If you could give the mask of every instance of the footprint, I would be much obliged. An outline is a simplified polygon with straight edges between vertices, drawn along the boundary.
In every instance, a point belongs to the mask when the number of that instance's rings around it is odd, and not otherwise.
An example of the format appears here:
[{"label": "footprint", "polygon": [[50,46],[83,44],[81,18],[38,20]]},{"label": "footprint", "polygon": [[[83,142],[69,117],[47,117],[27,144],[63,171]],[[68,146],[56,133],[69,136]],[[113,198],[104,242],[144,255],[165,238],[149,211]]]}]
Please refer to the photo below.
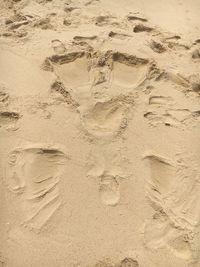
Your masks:
[{"label": "footprint", "polygon": [[50,56],[52,57],[46,58],[49,60],[53,63],[59,65],[70,63],[75,61],[75,60],[83,57],[85,53],[83,52],[70,52],[72,53],[67,53],[63,55],[57,55],[57,54]]},{"label": "footprint", "polygon": [[6,258],[1,255],[1,252],[0,254],[0,267],[6,267],[7,265],[7,263]]},{"label": "footprint", "polygon": [[93,51],[93,47],[96,46],[97,42],[100,41],[99,37],[96,35],[88,35],[84,36],[78,35],[73,37],[73,43],[72,41],[73,45],[74,45],[80,48],[81,49],[85,49],[85,51]]},{"label": "footprint", "polygon": [[157,126],[159,124],[164,124],[164,122],[162,116],[164,114],[159,114],[153,111],[148,111],[144,113],[144,118],[148,120],[148,123],[152,126]]},{"label": "footprint", "polygon": [[153,28],[146,26],[142,24],[137,24],[135,27],[134,25],[133,32],[137,33],[144,32],[149,32],[153,31]]},{"label": "footprint", "polygon": [[[80,51],[78,52],[73,52],[65,54],[56,54],[46,59],[43,65],[43,69],[50,70],[50,71],[54,70],[57,75],[62,81],[66,86],[81,87],[85,86],[98,85],[98,84],[106,81],[110,81],[112,83],[108,86],[112,87],[112,84],[117,85],[124,88],[134,88],[140,85],[146,78],[148,73],[149,65],[149,59],[139,58],[135,57],[135,56],[123,53],[110,51],[103,52],[99,51],[87,52]],[[98,80],[93,84],[94,76],[97,72],[98,69]],[[73,37],[79,40],[87,37],[77,37],[79,36]],[[96,36],[91,36],[90,39],[96,38]],[[115,33],[111,32],[111,36],[115,35]]]},{"label": "footprint", "polygon": [[143,15],[138,12],[134,12],[136,13],[131,13],[127,16],[127,20],[130,21],[136,21],[147,22],[148,21]]},{"label": "footprint", "polygon": [[54,148],[36,146],[34,147],[20,148],[13,151],[9,154],[6,169],[6,184],[13,193],[22,195],[22,209],[24,220],[23,224],[33,229],[41,229],[59,207],[61,203],[60,195],[58,186],[63,170],[66,159],[66,155],[58,149]]},{"label": "footprint", "polygon": [[40,18],[42,19],[38,19],[33,25],[35,27],[42,29],[42,30],[53,29],[53,26],[52,26],[50,18]]},{"label": "footprint", "polygon": [[5,111],[0,111],[0,127],[4,127],[9,126],[7,127],[12,126],[14,126],[20,118],[21,117],[19,113],[15,112]]},{"label": "footprint", "polygon": [[93,266],[94,267],[115,267],[110,261],[109,259],[107,260],[100,261]]},{"label": "footprint", "polygon": [[21,27],[30,23],[29,21],[25,20],[23,21],[14,22],[7,28],[10,30],[15,30]]},{"label": "footprint", "polygon": [[99,190],[100,198],[102,203],[109,206],[114,206],[118,204],[120,199],[119,182],[118,184],[117,178],[111,175],[104,174],[104,175],[100,177],[100,181]]},{"label": "footprint", "polygon": [[149,63],[149,60],[144,58],[139,58],[133,55],[131,55],[124,53],[119,52],[115,52],[114,54],[113,52],[113,60],[118,62],[126,64],[130,66],[140,65],[144,65]]},{"label": "footprint", "polygon": [[66,49],[64,45],[60,40],[56,39],[51,41],[52,45],[52,47],[55,53],[58,54],[64,54],[66,51]]},{"label": "footprint", "polygon": [[110,15],[101,15],[103,16],[99,16],[95,18],[95,25],[98,26],[116,25],[118,25],[116,26],[120,25],[119,20],[118,22],[118,18],[115,17]]},{"label": "footprint", "polygon": [[[191,124],[196,118],[194,112],[189,109],[185,108],[185,109],[180,108],[174,109],[172,107],[176,98],[168,96],[158,95],[151,95],[149,98],[149,107],[144,116],[147,120],[148,118],[148,123],[153,126],[160,124],[173,127],[184,127]],[[180,104],[181,106],[181,102],[179,100]]]},{"label": "footprint", "polygon": [[164,75],[166,79],[171,81],[178,85],[182,86],[186,88],[188,88],[190,85],[190,83],[188,79],[183,76],[179,73],[171,72],[166,72]]},{"label": "footprint", "polygon": [[124,258],[119,264],[110,263],[112,262],[108,259],[107,261],[101,261],[94,265],[94,267],[139,267],[138,261],[134,259],[130,258],[126,257],[128,258]]},{"label": "footprint", "polygon": [[148,70],[148,62],[150,62],[146,59],[140,58],[130,55],[117,52],[113,54],[113,59],[114,61],[113,66],[113,70],[112,75],[113,75],[112,79],[113,83],[124,88],[130,87],[135,88],[141,84],[146,79]]},{"label": "footprint", "polygon": [[72,25],[73,21],[71,17],[67,17],[63,19],[63,25],[68,26]]},{"label": "footprint", "polygon": [[51,62],[52,64],[53,62],[53,68],[55,72],[57,75],[66,86],[74,86],[72,87],[80,86],[84,86],[82,85],[89,83],[88,62],[86,57],[84,57],[84,52],[73,52],[71,53],[59,55],[57,54],[49,58]]},{"label": "footprint", "polygon": [[185,50],[183,51],[188,50],[191,48],[191,45],[188,43],[182,40],[180,36],[176,35],[172,36],[166,37],[162,39],[162,42],[171,49],[178,50],[176,49]]},{"label": "footprint", "polygon": [[149,201],[152,208],[154,209],[155,213],[152,219],[151,219],[146,223],[144,236],[145,238],[145,245],[151,249],[158,249],[167,248],[177,257],[184,259],[190,259],[192,255],[190,243],[188,238],[187,238],[191,231],[189,228],[189,230],[185,227],[185,223],[186,219],[181,213],[179,216],[175,209],[173,209],[175,199],[174,196],[178,195],[177,189],[179,186],[179,179],[178,172],[174,164],[167,159],[160,156],[157,156],[152,154],[145,157],[149,162],[150,174],[149,178],[147,180],[147,190],[146,195]]},{"label": "footprint", "polygon": [[[118,204],[120,200],[120,185],[121,179],[125,178],[126,177],[124,173],[120,168],[116,168],[115,163],[116,165],[115,159],[114,161],[115,156],[114,155],[110,156],[111,155],[107,156],[102,150],[102,152],[94,151],[90,156],[88,162],[90,162],[90,165],[88,165],[88,170],[87,175],[93,179],[97,180],[98,184],[98,188],[99,198],[102,204],[110,206],[114,206]],[[112,165],[112,169],[110,171],[110,169]]]},{"label": "footprint", "polygon": [[192,258],[192,253],[190,241],[190,233],[187,232],[187,230],[181,230],[178,226],[177,228],[165,213],[161,213],[157,212],[159,213],[155,213],[153,219],[152,219],[146,224],[144,238],[145,236],[145,246],[151,249],[156,250],[166,248],[173,254],[177,257],[186,260],[188,260]]},{"label": "footprint", "polygon": [[93,87],[106,82],[109,82],[109,70],[106,68],[95,68],[97,69],[93,69],[92,72],[92,79],[93,79],[92,83]]},{"label": "footprint", "polygon": [[200,75],[198,74],[194,74],[190,76],[189,81],[190,79],[190,84],[193,91],[197,93],[200,93]]},{"label": "footprint", "polygon": [[198,47],[196,50],[195,48],[192,52],[192,58],[195,59],[200,59],[200,50]]},{"label": "footprint", "polygon": [[139,267],[138,261],[134,259],[130,258],[126,258],[122,260],[119,266],[120,267]]},{"label": "footprint", "polygon": [[159,42],[157,42],[153,40],[152,39],[149,45],[152,50],[157,53],[162,53],[166,51],[166,48]]},{"label": "footprint", "polygon": [[186,234],[180,234],[180,235],[168,241],[167,245],[168,247],[175,256],[182,259],[187,260],[191,259],[192,257],[192,251],[191,246]]},{"label": "footprint", "polygon": [[153,95],[155,96],[150,96],[149,99],[149,105],[165,105],[171,102],[172,100],[172,98],[170,97],[159,96]]},{"label": "footprint", "polygon": [[66,12],[69,16],[71,12],[77,9],[79,9],[79,7],[71,6],[66,6],[64,9],[65,13]]},{"label": "footprint", "polygon": [[129,35],[124,33],[110,31],[108,35],[109,37],[118,39],[122,40],[126,39],[130,37],[133,37]]},{"label": "footprint", "polygon": [[74,36],[73,39],[75,41],[79,41],[77,42],[84,41],[90,41],[97,40],[98,37],[95,35],[91,35],[93,36]]},{"label": "footprint", "polygon": [[171,109],[167,110],[167,112],[173,119],[178,121],[179,122],[183,122],[188,119],[192,116],[192,112],[190,110],[186,109]]},{"label": "footprint", "polygon": [[108,136],[112,135],[116,133],[125,128],[127,124],[126,117],[126,113],[128,110],[131,103],[126,102],[126,97],[119,99],[112,99],[108,101],[102,102],[98,102],[90,109],[83,113],[81,119],[84,127],[88,132],[89,133],[97,137]]},{"label": "footprint", "polygon": [[[149,61],[150,60],[123,53],[110,51],[97,51],[93,50],[89,52],[75,52],[59,55],[57,54],[52,56],[45,60],[47,69],[51,70],[51,66],[61,82],[53,84],[53,89],[55,89],[63,94],[67,93],[62,88],[71,88],[72,98],[76,101],[81,117],[81,121],[83,126],[87,132],[97,137],[112,135],[126,128],[127,124],[127,112],[133,103],[133,98],[130,92],[127,94],[121,94],[121,89],[131,89],[140,85],[147,77],[149,66]],[[108,96],[105,101],[104,92]],[[97,37],[91,37],[92,39]]]},{"label": "footprint", "polygon": [[174,40],[179,40],[182,38],[178,35],[172,35],[174,36],[170,36],[166,38],[164,38],[165,41]]},{"label": "footprint", "polygon": [[68,91],[65,87],[63,83],[58,80],[56,80],[51,86],[51,90],[52,92],[56,92],[62,95],[62,96],[64,100],[67,104],[71,104],[73,106],[77,107],[79,106],[77,102],[72,98],[71,94],[70,89]]},{"label": "footprint", "polygon": [[192,90],[197,93],[200,93],[200,82],[196,83],[194,82],[192,85]]},{"label": "footprint", "polygon": [[176,188],[177,177],[176,170],[175,166],[168,160],[162,157],[154,155],[147,155],[144,159],[148,160],[149,166],[150,174],[147,180],[147,197],[150,201],[151,205],[153,205],[153,207],[159,207],[163,208],[166,206],[166,202],[169,197],[173,193]]},{"label": "footprint", "polygon": [[97,3],[101,0],[90,0],[88,1],[83,5],[88,6],[94,3]]},{"label": "footprint", "polygon": [[150,125],[155,126],[159,124],[162,124],[168,126],[174,127],[178,127],[185,126],[192,122],[192,119],[197,119],[198,117],[198,111],[194,112],[193,112],[188,109],[161,109],[165,106],[161,107],[167,103],[168,102],[165,103],[166,98],[164,99],[156,97],[157,98],[153,97],[153,99],[150,99],[150,103],[154,105],[155,105],[156,109],[150,110],[144,114],[144,117],[149,120],[148,121]]},{"label": "footprint", "polygon": [[2,84],[0,82],[0,103],[4,104],[8,101],[9,97],[9,95],[6,91],[6,87]]},{"label": "footprint", "polygon": [[15,30],[25,25],[28,25],[31,21],[30,17],[22,15],[21,14],[16,12],[14,15],[9,18],[8,17],[5,21],[5,23],[8,28],[8,30]]}]

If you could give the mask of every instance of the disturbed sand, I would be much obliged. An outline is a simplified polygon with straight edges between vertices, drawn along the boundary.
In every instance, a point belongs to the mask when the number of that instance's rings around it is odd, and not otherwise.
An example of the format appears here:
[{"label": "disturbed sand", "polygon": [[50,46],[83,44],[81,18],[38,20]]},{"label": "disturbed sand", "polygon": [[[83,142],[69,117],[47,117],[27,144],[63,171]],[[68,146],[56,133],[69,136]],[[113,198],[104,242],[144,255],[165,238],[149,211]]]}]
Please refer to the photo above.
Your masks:
[{"label": "disturbed sand", "polygon": [[200,37],[199,0],[21,0],[0,0],[0,175],[0,267],[200,267],[200,125]]}]

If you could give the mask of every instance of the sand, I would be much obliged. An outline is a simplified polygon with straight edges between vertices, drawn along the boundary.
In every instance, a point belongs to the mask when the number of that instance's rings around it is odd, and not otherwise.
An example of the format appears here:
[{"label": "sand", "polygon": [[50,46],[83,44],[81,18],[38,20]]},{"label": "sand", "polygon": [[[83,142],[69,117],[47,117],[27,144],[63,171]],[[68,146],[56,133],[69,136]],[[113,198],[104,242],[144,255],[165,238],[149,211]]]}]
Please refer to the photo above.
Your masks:
[{"label": "sand", "polygon": [[200,267],[200,140],[200,47],[199,0],[40,0],[0,0],[0,187],[0,267]]}]

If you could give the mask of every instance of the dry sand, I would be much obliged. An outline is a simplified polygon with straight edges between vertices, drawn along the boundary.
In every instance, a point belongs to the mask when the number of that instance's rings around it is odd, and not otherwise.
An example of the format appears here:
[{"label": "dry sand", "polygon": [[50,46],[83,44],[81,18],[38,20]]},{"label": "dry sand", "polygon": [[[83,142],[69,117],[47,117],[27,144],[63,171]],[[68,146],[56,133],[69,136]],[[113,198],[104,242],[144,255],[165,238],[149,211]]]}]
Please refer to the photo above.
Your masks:
[{"label": "dry sand", "polygon": [[200,0],[6,0],[0,0],[0,178],[0,267],[200,267],[200,126],[200,36]]}]

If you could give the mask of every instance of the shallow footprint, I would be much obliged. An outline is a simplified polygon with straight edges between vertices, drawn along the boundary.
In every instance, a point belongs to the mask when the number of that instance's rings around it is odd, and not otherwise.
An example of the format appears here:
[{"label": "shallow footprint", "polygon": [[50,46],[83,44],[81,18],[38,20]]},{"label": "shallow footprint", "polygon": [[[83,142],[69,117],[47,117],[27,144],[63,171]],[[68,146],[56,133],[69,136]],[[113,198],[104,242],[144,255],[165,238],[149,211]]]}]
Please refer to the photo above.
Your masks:
[{"label": "shallow footprint", "polygon": [[150,176],[148,180],[147,178],[147,182],[149,189],[149,197],[153,199],[156,199],[158,194],[162,195],[162,197],[166,197],[171,191],[172,193],[174,188],[173,185],[175,184],[176,180],[176,170],[175,168],[170,161],[164,158],[151,154],[153,155],[148,155],[144,158],[148,160],[150,169]]},{"label": "shallow footprint", "polygon": [[134,259],[130,258],[126,258],[122,260],[119,267],[139,267],[138,261]]},{"label": "shallow footprint", "polygon": [[79,57],[76,58],[70,62],[57,65],[54,66],[55,71],[56,73],[67,87],[70,86],[74,87],[73,88],[78,86],[82,86],[89,83],[89,79],[88,64],[87,58],[80,54]]},{"label": "shallow footprint", "polygon": [[135,88],[141,84],[146,79],[148,71],[148,59],[138,58],[132,55],[125,54],[117,52],[113,56],[114,63],[113,64],[113,75],[112,79],[113,83],[124,88],[128,88],[132,87]]},{"label": "shallow footprint", "polygon": [[145,227],[145,245],[149,248],[154,250],[163,249],[164,247],[169,249],[176,257],[188,260],[192,257],[191,245],[190,244],[188,235],[187,231],[182,230],[179,228],[174,226],[174,225],[167,215],[163,213],[155,213],[152,220],[149,221]]},{"label": "shallow footprint", "polygon": [[109,136],[116,133],[121,130],[125,128],[127,124],[127,120],[125,115],[131,103],[127,103],[126,98],[124,95],[124,99],[112,99],[108,101],[102,102],[98,102],[90,109],[83,114],[82,115],[82,122],[85,129],[91,134],[97,137],[104,136]]},{"label": "shallow footprint", "polygon": [[37,230],[41,228],[51,217],[61,204],[59,189],[58,185],[63,171],[66,155],[61,151],[55,148],[42,147],[38,147],[20,148],[13,151],[9,154],[6,169],[6,183],[11,191],[16,194],[20,194],[22,201],[21,205],[22,211],[22,216],[24,219],[23,224]]},{"label": "shallow footprint", "polygon": [[66,51],[66,49],[64,45],[60,40],[56,39],[55,39],[51,41],[51,44],[53,49],[56,54],[64,54]]},{"label": "shallow footprint", "polygon": [[101,202],[106,205],[113,206],[117,205],[120,199],[119,182],[118,184],[117,178],[111,175],[103,175],[101,178],[100,182],[99,191]]},{"label": "shallow footprint", "polygon": [[174,238],[168,242],[168,247],[175,256],[182,259],[187,260],[191,259],[192,255],[192,251],[191,246],[187,239],[187,235],[182,234]]},{"label": "shallow footprint", "polygon": [[20,118],[20,114],[16,112],[4,111],[0,111],[0,127],[5,126],[6,126],[16,123]]},{"label": "shallow footprint", "polygon": [[118,32],[110,31],[108,35],[110,38],[114,38],[122,40],[126,39],[130,37],[132,37],[132,36],[125,33]]}]

